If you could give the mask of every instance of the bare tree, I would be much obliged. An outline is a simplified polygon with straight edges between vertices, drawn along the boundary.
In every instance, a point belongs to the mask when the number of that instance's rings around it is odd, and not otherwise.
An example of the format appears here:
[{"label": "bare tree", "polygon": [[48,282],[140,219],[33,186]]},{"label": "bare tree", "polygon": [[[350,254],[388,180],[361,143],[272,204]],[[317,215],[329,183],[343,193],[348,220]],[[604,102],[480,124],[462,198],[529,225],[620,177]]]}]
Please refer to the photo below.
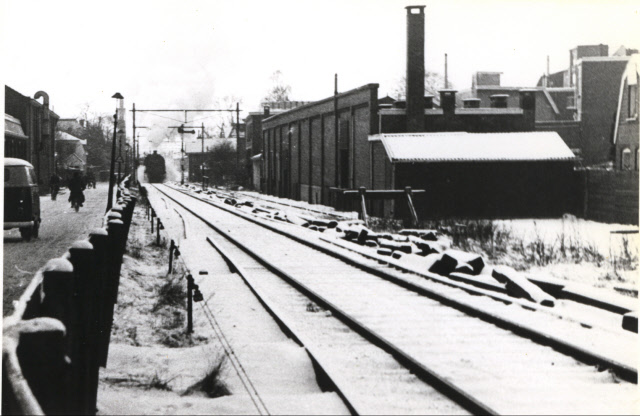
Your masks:
[{"label": "bare tree", "polygon": [[289,96],[291,92],[291,86],[286,84],[283,80],[283,76],[281,71],[277,70],[272,74],[270,78],[272,82],[272,86],[263,100],[269,102],[275,102],[290,101]]},{"label": "bare tree", "polygon": [[[444,77],[439,73],[432,71],[425,71],[425,87],[424,92],[427,94],[433,95],[437,97],[439,94],[439,90],[444,89]],[[400,100],[406,100],[406,76],[403,76],[398,82],[392,92],[392,98]],[[450,81],[449,83],[449,88],[454,88]]]},{"label": "bare tree", "polygon": [[[210,137],[217,136],[220,131],[230,132],[232,128],[236,125],[236,114],[234,110],[233,112],[219,113],[214,118],[212,124],[215,126],[207,130],[207,135]],[[243,103],[242,98],[234,95],[228,95],[216,100],[215,105],[216,108],[223,109],[235,110],[238,103],[241,107]]]}]

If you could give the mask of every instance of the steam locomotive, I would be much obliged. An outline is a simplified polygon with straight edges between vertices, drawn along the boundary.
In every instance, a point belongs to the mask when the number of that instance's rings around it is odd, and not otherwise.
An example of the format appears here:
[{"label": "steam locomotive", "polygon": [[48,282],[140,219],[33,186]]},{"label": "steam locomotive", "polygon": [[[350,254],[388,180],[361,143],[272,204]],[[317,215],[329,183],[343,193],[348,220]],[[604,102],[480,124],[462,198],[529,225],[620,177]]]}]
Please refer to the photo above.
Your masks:
[{"label": "steam locomotive", "polygon": [[153,153],[146,156],[144,162],[145,168],[145,172],[147,179],[148,183],[160,183],[164,182],[166,176],[166,172],[165,159],[155,151]]}]

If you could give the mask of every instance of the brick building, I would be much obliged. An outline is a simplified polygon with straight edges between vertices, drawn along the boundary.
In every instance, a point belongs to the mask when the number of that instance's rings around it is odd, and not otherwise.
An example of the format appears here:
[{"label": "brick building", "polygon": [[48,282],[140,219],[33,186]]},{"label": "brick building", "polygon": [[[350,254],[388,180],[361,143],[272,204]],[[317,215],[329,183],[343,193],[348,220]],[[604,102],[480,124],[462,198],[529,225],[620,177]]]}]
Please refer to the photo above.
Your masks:
[{"label": "brick building", "polygon": [[[616,162],[618,157],[614,139],[616,132],[616,118],[619,111],[620,81],[633,54],[637,54],[637,50],[622,47],[609,57],[608,45],[580,45],[569,51],[569,67],[565,70],[541,76],[535,89],[536,93],[536,131],[556,131],[580,159],[585,166],[608,166]],[[483,105],[489,104],[492,96],[505,95],[509,106],[515,105],[519,98],[518,87],[501,86],[499,72],[477,72],[472,79],[472,88],[470,92],[465,92],[464,96],[478,98]]]},{"label": "brick building", "polygon": [[[440,108],[433,108],[434,97],[424,95],[424,6],[409,6],[407,10],[407,101],[378,103],[378,84],[370,84],[266,118],[262,120],[263,158],[263,192],[277,196],[342,207],[341,190],[363,187],[370,189],[402,189],[407,186],[450,195],[477,195],[478,181],[483,183],[482,189],[499,188],[500,192],[491,194],[485,198],[509,196],[514,198],[508,210],[496,203],[481,205],[468,199],[464,210],[442,211],[451,205],[423,205],[422,218],[449,215],[496,217],[500,215],[523,216],[559,215],[570,205],[565,198],[555,200],[544,195],[570,195],[569,182],[573,165],[573,155],[557,134],[527,136],[528,149],[536,149],[535,142],[539,138],[543,154],[530,160],[521,155],[517,158],[504,157],[501,145],[523,143],[523,132],[535,131],[536,107],[536,92],[531,90],[518,91],[517,105],[509,106],[506,97],[495,97],[490,107],[478,108],[473,104],[456,110],[456,90],[440,90]],[[427,133],[452,132],[451,143],[444,140],[437,145],[445,147],[454,146],[453,137],[464,138],[461,143],[484,143],[492,153],[486,159],[469,157],[463,161],[443,160],[440,169],[461,174],[437,175],[432,173],[433,161],[426,156],[397,164],[385,143],[389,133],[415,133],[416,143],[403,144],[400,140],[398,147],[408,146],[408,153],[418,143],[427,144],[433,137]],[[374,215],[400,215],[393,200],[369,204]],[[527,206],[515,202],[523,195],[527,195]],[[553,147],[546,149],[544,144],[553,142]],[[502,133],[497,136],[486,133]]]},{"label": "brick building", "polygon": [[262,120],[268,117],[309,103],[304,101],[280,101],[278,102],[265,102],[261,103],[262,107],[265,111],[257,112],[250,112],[244,120],[245,124],[244,157],[241,157],[242,162],[242,166],[246,173],[248,179],[247,186],[259,191],[262,189],[262,181],[261,177],[262,165]]},{"label": "brick building", "polygon": [[640,55],[635,54],[628,63],[626,69],[622,75],[618,92],[618,101],[613,139],[615,157],[614,164],[614,169],[619,170],[634,170],[638,171],[640,167],[640,138],[639,109],[640,103],[638,85],[640,82]]},{"label": "brick building", "polygon": [[[33,98],[21,94],[8,86],[5,86],[5,142],[4,147],[5,157],[13,157],[28,160],[34,167],[41,193],[49,193],[49,180],[55,169],[55,131],[59,116],[49,109],[49,97],[44,91],[37,92]],[[43,97],[43,104],[36,100]]]}]

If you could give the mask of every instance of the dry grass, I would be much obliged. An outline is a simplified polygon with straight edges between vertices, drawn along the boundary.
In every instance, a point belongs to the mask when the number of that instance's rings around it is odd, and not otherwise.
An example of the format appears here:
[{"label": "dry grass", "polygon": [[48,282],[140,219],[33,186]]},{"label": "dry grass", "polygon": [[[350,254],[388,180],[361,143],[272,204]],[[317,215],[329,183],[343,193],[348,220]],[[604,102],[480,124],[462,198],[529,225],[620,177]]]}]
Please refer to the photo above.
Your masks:
[{"label": "dry grass", "polygon": [[231,395],[231,392],[223,380],[224,373],[226,368],[226,356],[222,354],[218,354],[212,361],[207,372],[203,378],[185,390],[180,396],[203,394],[208,397],[213,398]]},{"label": "dry grass", "polygon": [[[526,241],[522,238],[513,234],[511,230],[490,220],[465,220],[449,219],[447,220],[422,221],[417,228],[426,229],[435,229],[450,237],[452,242],[452,247],[465,251],[477,253],[498,263],[508,263],[517,269],[524,270],[532,266],[543,266],[562,263],[591,263],[598,267],[611,266],[615,275],[619,275],[619,271],[637,270],[638,266],[638,254],[625,236],[621,243],[622,249],[618,252],[603,253],[594,242],[581,238],[578,233],[562,230],[555,239],[551,242],[539,234],[538,229],[534,226],[534,237],[530,240]],[[378,220],[375,224],[379,231],[393,232],[397,231],[397,220]]]},{"label": "dry grass", "polygon": [[157,289],[157,300],[151,312],[156,312],[166,306],[172,307],[185,308],[185,302],[187,295],[185,285],[180,279],[173,279],[168,281]]}]

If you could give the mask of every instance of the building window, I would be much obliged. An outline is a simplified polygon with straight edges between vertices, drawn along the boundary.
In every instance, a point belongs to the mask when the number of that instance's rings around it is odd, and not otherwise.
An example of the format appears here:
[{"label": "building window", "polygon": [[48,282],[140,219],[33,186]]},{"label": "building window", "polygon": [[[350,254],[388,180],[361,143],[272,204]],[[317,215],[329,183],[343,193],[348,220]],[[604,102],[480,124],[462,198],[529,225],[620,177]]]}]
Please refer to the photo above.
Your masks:
[{"label": "building window", "polygon": [[638,96],[638,84],[634,85],[628,85],[628,118],[634,118],[637,116]]},{"label": "building window", "polygon": [[625,148],[622,152],[621,163],[621,169],[624,170],[631,170],[631,151],[629,148]]}]

